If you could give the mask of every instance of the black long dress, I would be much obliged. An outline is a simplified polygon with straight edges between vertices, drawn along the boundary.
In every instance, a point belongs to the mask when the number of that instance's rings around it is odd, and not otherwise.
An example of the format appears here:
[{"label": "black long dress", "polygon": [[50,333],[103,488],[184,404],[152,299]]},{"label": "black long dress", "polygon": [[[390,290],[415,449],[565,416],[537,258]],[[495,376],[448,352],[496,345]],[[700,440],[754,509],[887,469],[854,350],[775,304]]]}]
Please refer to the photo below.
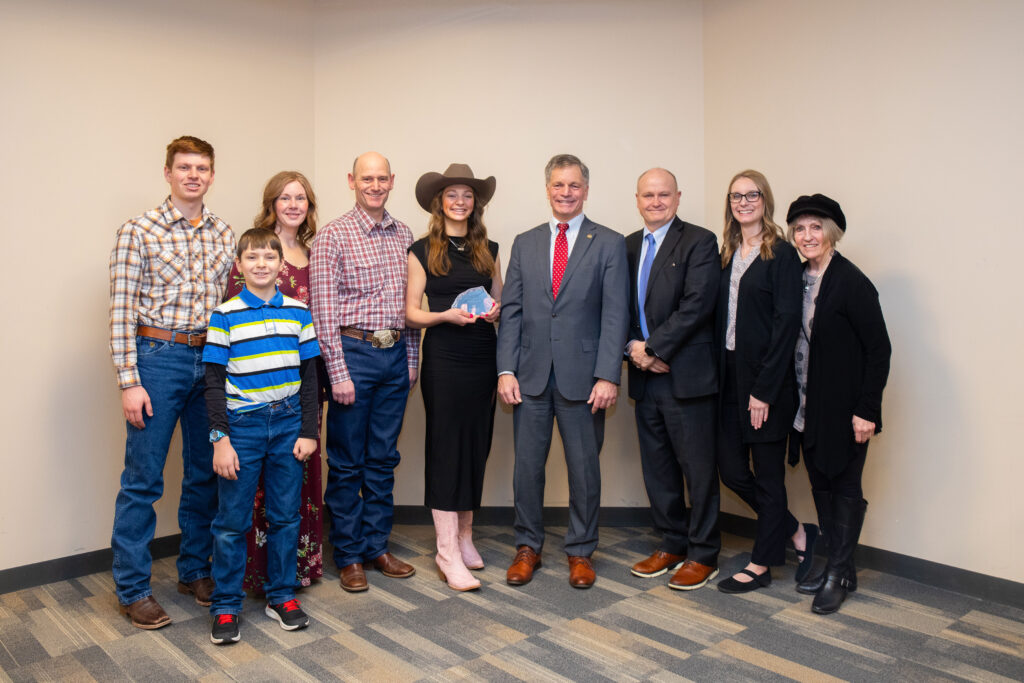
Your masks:
[{"label": "black long dress", "polygon": [[[452,511],[472,510],[480,507],[486,462],[492,441],[497,382],[495,326],[479,320],[461,327],[447,322],[428,328],[423,337],[421,372],[421,389],[426,416],[425,463],[425,505],[432,509]],[[449,242],[448,251],[451,267],[447,276],[432,275],[427,265],[428,244],[425,237],[411,245],[410,252],[417,257],[427,274],[425,291],[430,312],[441,312],[449,308],[458,294],[472,287],[481,286],[490,291],[492,276],[479,273],[473,266],[468,251],[460,252]],[[489,240],[489,251],[496,258],[499,245]]]}]

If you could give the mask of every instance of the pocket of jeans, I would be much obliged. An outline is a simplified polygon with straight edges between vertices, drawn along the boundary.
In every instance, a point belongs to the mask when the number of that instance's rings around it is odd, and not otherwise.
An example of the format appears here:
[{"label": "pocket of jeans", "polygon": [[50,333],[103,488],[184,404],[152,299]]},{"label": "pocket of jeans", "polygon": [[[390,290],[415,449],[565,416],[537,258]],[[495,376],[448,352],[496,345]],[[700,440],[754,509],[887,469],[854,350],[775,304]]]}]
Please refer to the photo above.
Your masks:
[{"label": "pocket of jeans", "polygon": [[138,357],[150,356],[168,347],[170,343],[166,341],[153,339],[146,337],[136,336],[136,352]]},{"label": "pocket of jeans", "polygon": [[227,411],[228,422],[231,427],[242,425],[246,422],[250,413],[231,410]]}]

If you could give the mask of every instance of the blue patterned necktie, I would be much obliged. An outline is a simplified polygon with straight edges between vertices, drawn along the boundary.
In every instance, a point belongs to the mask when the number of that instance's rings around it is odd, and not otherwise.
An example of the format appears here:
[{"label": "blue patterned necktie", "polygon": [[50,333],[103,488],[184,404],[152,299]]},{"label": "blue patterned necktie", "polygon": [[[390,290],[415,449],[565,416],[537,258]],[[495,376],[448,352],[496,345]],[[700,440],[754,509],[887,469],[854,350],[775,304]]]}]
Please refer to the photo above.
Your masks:
[{"label": "blue patterned necktie", "polygon": [[652,265],[655,255],[655,238],[649,231],[645,238],[647,250],[639,275],[638,290],[639,320],[644,340],[648,339],[649,333],[646,319],[645,308],[646,292]]}]

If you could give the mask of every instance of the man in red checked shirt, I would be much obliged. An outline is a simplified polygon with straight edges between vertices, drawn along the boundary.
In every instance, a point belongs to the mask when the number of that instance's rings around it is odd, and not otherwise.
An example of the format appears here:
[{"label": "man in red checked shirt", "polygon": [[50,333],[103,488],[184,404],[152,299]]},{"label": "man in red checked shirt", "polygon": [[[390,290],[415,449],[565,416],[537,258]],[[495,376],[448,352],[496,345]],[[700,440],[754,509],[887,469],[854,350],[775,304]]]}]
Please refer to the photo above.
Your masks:
[{"label": "man in red checked shirt", "polygon": [[328,482],[324,499],[331,516],[330,539],[334,547],[334,559],[340,571],[342,588],[350,592],[365,591],[368,586],[363,569],[364,563],[395,579],[413,576],[415,569],[389,553],[388,542],[392,526],[394,470],[400,459],[397,448],[407,397],[418,376],[419,332],[405,327],[405,302],[407,275],[407,250],[413,240],[411,230],[384,210],[394,179],[388,160],[374,151],[357,157],[347,181],[355,193],[356,207],[318,231],[311,253],[311,310],[331,383],[327,423]]}]

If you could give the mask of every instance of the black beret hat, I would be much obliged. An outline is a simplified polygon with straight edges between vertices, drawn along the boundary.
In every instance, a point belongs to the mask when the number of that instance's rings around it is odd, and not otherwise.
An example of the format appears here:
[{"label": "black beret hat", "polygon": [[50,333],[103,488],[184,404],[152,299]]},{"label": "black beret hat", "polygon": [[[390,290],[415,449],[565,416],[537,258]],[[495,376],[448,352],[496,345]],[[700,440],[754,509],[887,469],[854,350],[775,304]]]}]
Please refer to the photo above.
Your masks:
[{"label": "black beret hat", "polygon": [[791,223],[797,217],[808,214],[832,219],[844,233],[846,229],[846,221],[845,216],[838,202],[822,194],[802,195],[792,202],[787,213],[787,223]]}]

